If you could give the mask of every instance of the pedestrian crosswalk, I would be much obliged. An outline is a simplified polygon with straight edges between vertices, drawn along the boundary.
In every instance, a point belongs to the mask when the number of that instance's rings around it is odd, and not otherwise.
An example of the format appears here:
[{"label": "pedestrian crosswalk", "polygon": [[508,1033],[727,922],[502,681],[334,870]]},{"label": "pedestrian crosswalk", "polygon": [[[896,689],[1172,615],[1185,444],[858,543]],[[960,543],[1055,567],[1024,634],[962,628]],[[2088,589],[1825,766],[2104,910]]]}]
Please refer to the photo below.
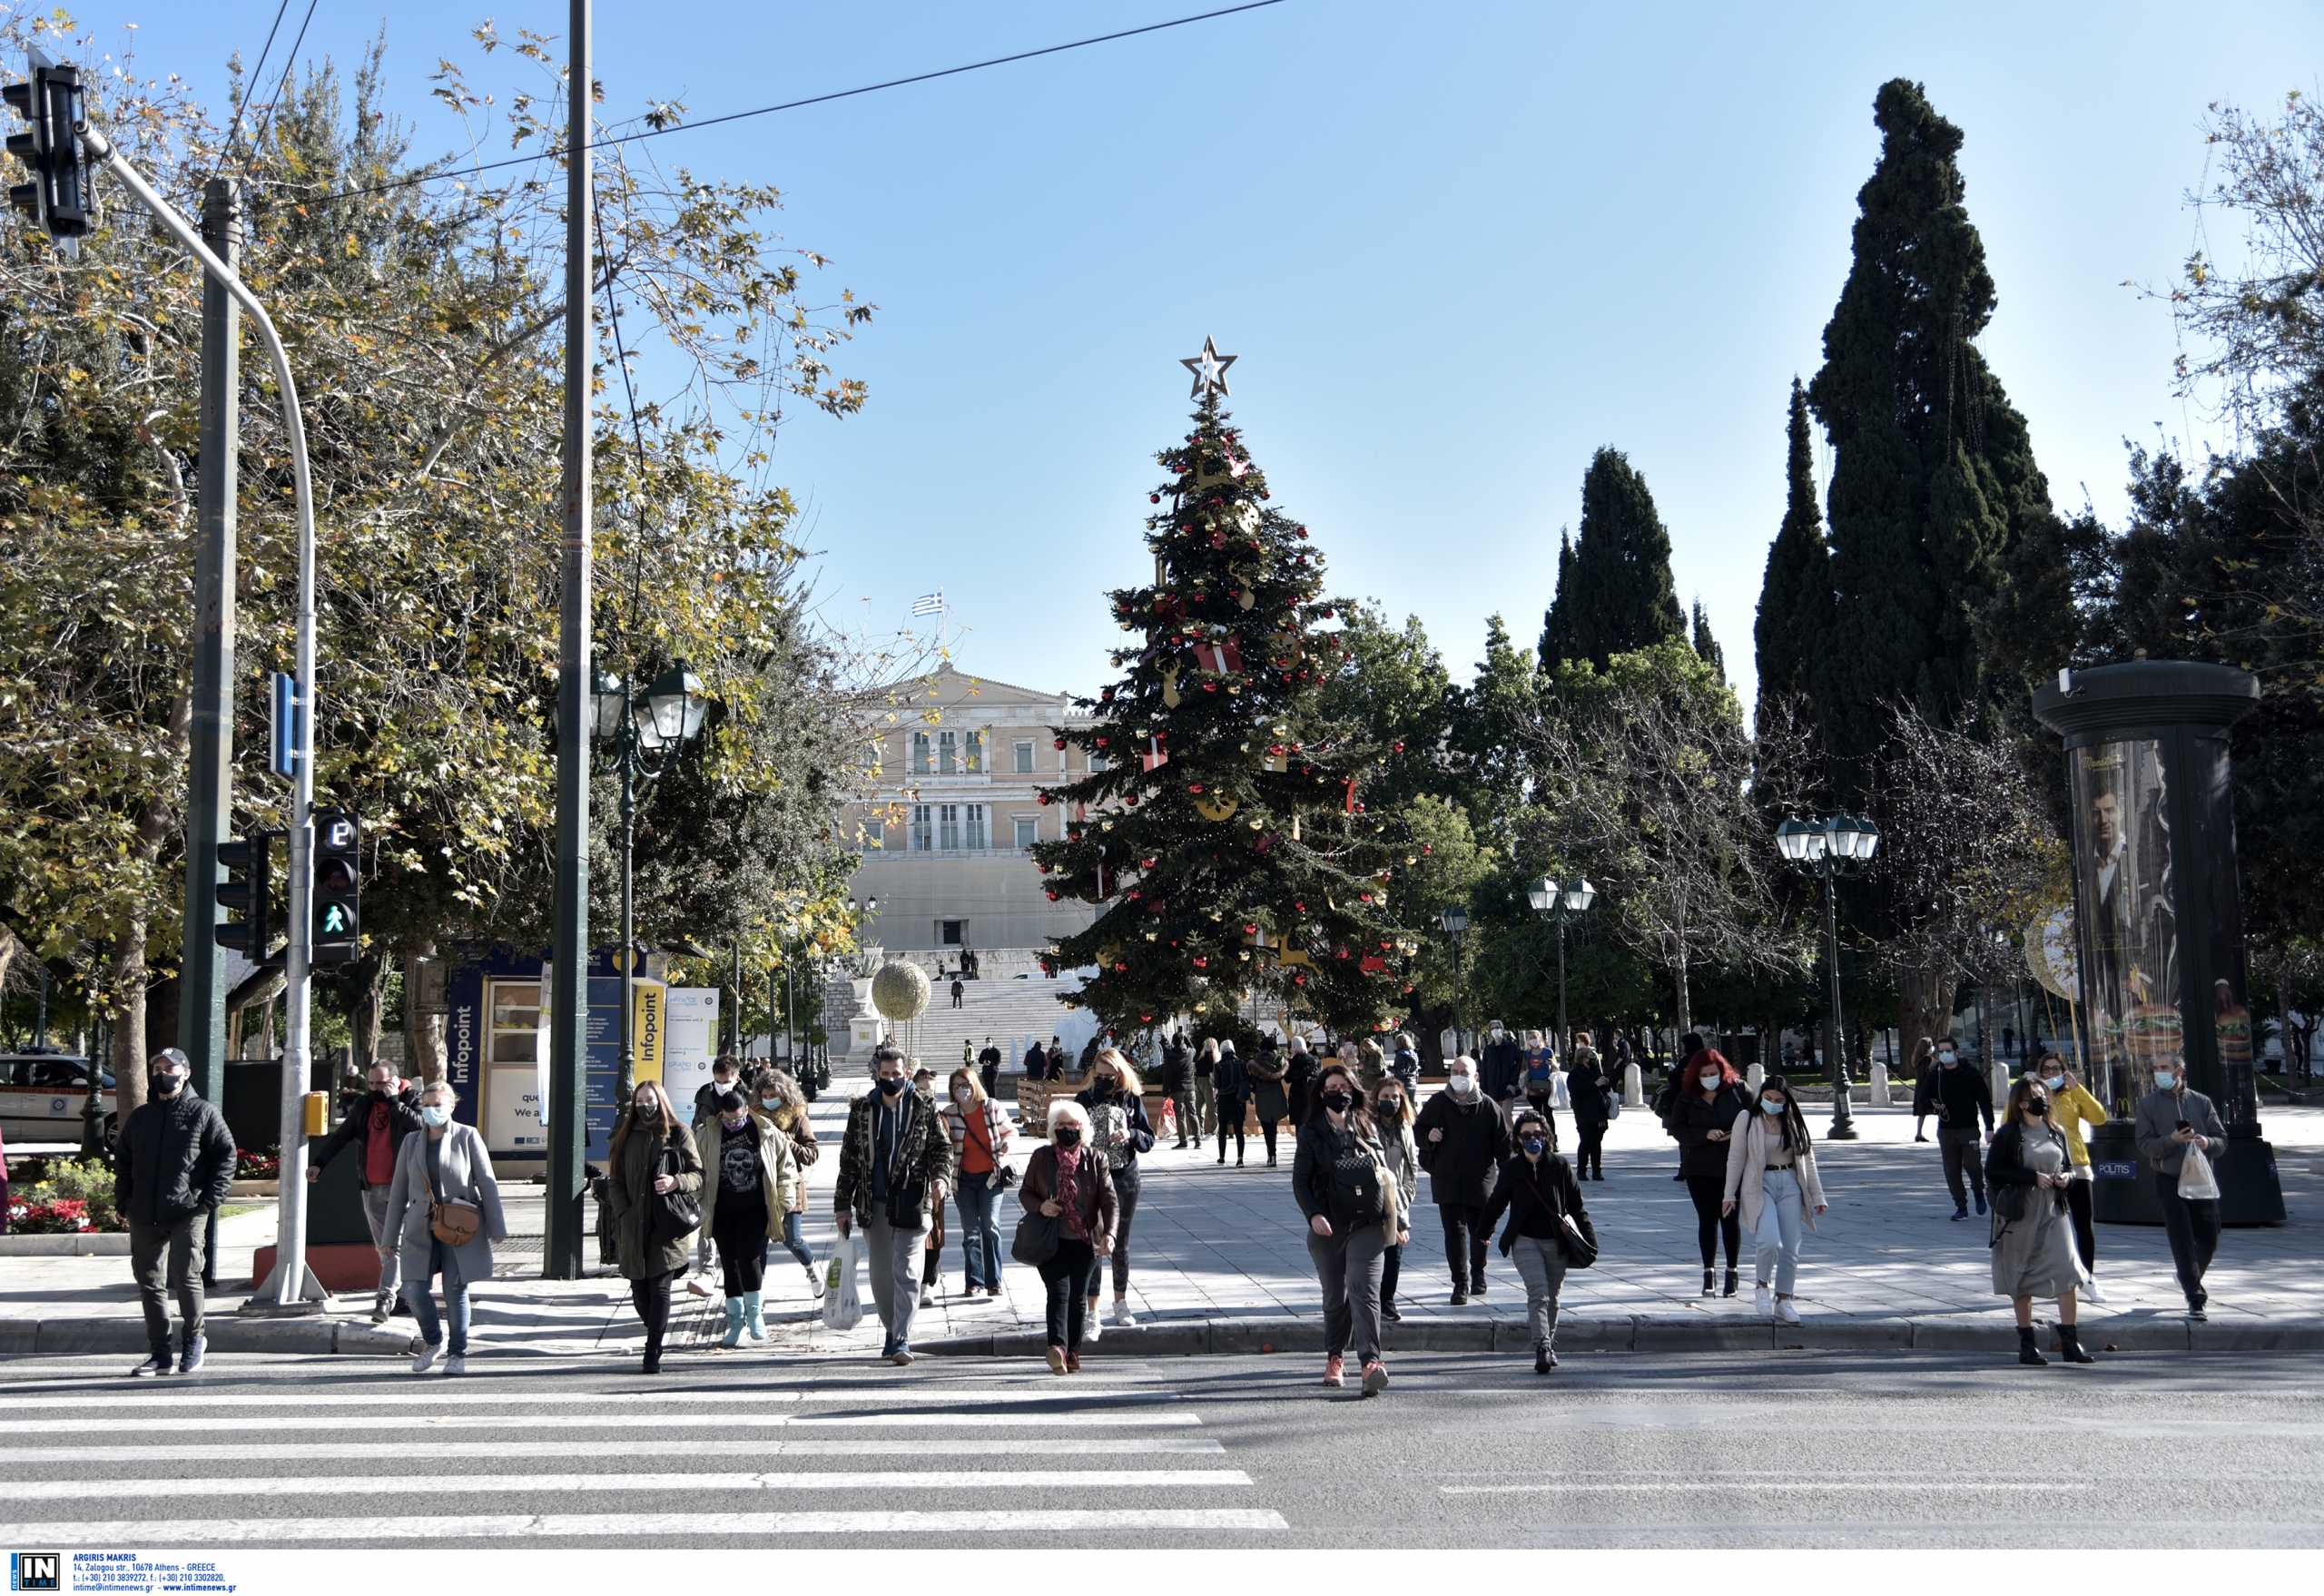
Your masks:
[{"label": "pedestrian crosswalk", "polygon": [[[896,1536],[942,1532],[994,1536],[1000,1544],[1116,1542],[1124,1535],[1169,1533],[1172,1545],[1241,1545],[1288,1527],[1186,1394],[1169,1388],[929,1370],[893,1378],[822,1367],[752,1380],[718,1369],[649,1384],[595,1368],[425,1380],[383,1373],[288,1378],[255,1362],[183,1391],[80,1379],[40,1380],[18,1364],[0,1385],[14,1446],[0,1458],[0,1539],[14,1544],[262,1547],[372,1544],[723,1545],[805,1535],[897,1545]],[[89,1513],[156,1476],[172,1479],[162,1516],[119,1521]]]}]

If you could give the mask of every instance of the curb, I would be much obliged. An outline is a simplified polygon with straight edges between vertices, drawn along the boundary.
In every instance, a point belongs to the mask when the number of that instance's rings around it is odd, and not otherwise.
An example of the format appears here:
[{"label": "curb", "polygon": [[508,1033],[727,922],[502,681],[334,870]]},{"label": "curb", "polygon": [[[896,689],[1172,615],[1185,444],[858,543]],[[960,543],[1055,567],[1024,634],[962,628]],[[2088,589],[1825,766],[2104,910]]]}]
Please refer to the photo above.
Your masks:
[{"label": "curb", "polygon": [[[373,1325],[365,1320],[333,1319],[320,1315],[280,1319],[248,1317],[231,1313],[207,1316],[204,1326],[205,1347],[211,1354],[268,1353],[402,1356],[411,1352],[417,1336],[410,1331]],[[130,1354],[148,1351],[143,1318],[113,1316],[0,1321],[0,1355],[59,1355]]]},{"label": "curb", "polygon": [[[1948,1320],[1809,1318],[1799,1324],[1635,1316],[1561,1320],[1556,1333],[1559,1351],[1649,1354],[1812,1351],[2009,1352],[2018,1345],[2011,1325]],[[2324,1352],[2324,1317],[2239,1325],[2145,1315],[2082,1319],[2087,1345],[2101,1352]],[[1167,1321],[1105,1332],[1092,1356],[1115,1349],[1132,1356],[1319,1353],[1324,1343],[1320,1318],[1251,1316]],[[1393,1352],[1522,1352],[1531,1350],[1530,1327],[1522,1316],[1385,1325],[1383,1345]],[[1038,1331],[1019,1331],[914,1342],[919,1355],[1039,1358],[1047,1337]],[[2054,1342],[2054,1321],[2039,1320],[2045,1346]]]},{"label": "curb", "polygon": [[0,1258],[15,1257],[86,1256],[126,1256],[131,1249],[128,1233],[91,1231],[76,1233],[0,1235]]}]

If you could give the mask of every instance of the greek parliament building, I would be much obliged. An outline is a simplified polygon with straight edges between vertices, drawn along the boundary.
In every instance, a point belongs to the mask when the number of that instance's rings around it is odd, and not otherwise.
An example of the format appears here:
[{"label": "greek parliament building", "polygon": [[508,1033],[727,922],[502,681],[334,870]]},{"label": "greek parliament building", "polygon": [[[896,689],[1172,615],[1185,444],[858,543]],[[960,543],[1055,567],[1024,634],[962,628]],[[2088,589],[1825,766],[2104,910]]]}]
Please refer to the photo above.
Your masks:
[{"label": "greek parliament building", "polygon": [[880,911],[859,929],[860,942],[890,950],[1037,950],[1090,923],[1090,905],[1049,901],[1029,850],[1037,840],[1061,840],[1066,806],[1039,804],[1037,791],[1091,769],[1080,749],[1058,750],[1053,727],[1088,720],[1063,693],[1045,693],[959,673],[947,664],[932,676],[902,685],[896,719],[878,742],[879,777],[871,797],[853,805],[845,834],[854,840],[861,858],[850,892],[860,901],[877,898]]}]

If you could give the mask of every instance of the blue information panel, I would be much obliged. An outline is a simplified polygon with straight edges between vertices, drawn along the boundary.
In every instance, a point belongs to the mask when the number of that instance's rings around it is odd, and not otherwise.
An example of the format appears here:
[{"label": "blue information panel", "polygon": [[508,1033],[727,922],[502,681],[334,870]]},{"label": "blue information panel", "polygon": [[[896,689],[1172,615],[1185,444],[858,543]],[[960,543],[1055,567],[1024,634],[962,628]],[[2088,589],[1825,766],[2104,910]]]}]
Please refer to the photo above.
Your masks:
[{"label": "blue information panel", "polygon": [[586,1158],[601,1163],[608,1157],[611,1136],[618,1110],[618,1082],[620,1059],[621,978],[594,976],[589,980],[585,1051]]}]

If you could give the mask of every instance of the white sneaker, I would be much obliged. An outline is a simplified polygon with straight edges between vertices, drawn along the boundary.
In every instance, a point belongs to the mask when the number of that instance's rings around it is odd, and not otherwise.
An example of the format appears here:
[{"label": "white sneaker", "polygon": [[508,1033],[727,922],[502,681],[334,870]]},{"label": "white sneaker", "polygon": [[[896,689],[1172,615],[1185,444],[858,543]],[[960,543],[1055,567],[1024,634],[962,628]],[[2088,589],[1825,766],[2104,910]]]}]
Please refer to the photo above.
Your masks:
[{"label": "white sneaker", "polygon": [[1774,1311],[1772,1294],[1768,1286],[1760,1285],[1756,1287],[1754,1300],[1755,1314],[1762,1317],[1770,1317]]},{"label": "white sneaker", "polygon": [[802,1266],[806,1275],[813,1296],[819,1299],[824,1296],[826,1287],[823,1271],[813,1266]]},{"label": "white sneaker", "polygon": [[1801,1323],[1800,1318],[1791,1299],[1787,1298],[1777,1301],[1775,1313],[1777,1320],[1781,1323],[1796,1325]]},{"label": "white sneaker", "polygon": [[1092,1310],[1086,1315],[1083,1342],[1085,1345],[1094,1345],[1100,1340],[1103,1315]]},{"label": "white sneaker", "polygon": [[2079,1294],[2082,1299],[2095,1303],[2103,1303],[2106,1299],[2103,1292],[2096,1277],[2093,1274]]},{"label": "white sneaker", "polygon": [[464,1355],[453,1355],[446,1357],[443,1372],[447,1376],[455,1376],[463,1375],[466,1372],[466,1360]]},{"label": "white sneaker", "polygon": [[1138,1322],[1125,1299],[1117,1297],[1114,1302],[1110,1321],[1115,1326],[1124,1328],[1136,1327]]},{"label": "white sneaker", "polygon": [[414,1358],[413,1374],[426,1374],[432,1368],[438,1360],[439,1350],[438,1346],[423,1343]]},{"label": "white sneaker", "polygon": [[920,1307],[926,1308],[937,1305],[937,1300],[932,1287],[922,1286],[917,1304]]}]

